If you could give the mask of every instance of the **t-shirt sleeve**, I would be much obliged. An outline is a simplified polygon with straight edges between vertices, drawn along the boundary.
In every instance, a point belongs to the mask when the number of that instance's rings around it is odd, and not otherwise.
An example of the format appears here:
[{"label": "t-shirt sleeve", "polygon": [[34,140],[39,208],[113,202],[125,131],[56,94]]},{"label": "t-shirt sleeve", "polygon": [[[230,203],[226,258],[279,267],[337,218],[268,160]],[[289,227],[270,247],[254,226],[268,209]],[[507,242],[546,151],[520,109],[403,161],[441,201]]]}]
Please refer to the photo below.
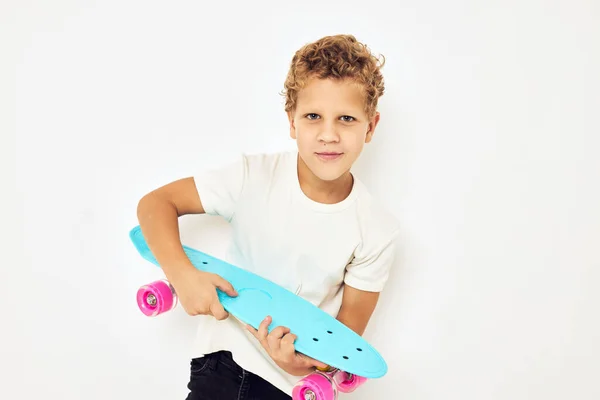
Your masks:
[{"label": "t-shirt sleeve", "polygon": [[193,176],[197,191],[206,214],[221,216],[229,222],[235,213],[237,204],[247,179],[247,173],[248,169],[246,156],[242,156],[237,160],[220,167],[207,170],[198,173]]},{"label": "t-shirt sleeve", "polygon": [[391,238],[372,250],[367,250],[356,255],[347,266],[344,278],[344,283],[354,288],[365,291],[374,292],[382,292],[389,277],[389,273],[395,259],[397,245],[396,240],[398,232],[396,231]]}]

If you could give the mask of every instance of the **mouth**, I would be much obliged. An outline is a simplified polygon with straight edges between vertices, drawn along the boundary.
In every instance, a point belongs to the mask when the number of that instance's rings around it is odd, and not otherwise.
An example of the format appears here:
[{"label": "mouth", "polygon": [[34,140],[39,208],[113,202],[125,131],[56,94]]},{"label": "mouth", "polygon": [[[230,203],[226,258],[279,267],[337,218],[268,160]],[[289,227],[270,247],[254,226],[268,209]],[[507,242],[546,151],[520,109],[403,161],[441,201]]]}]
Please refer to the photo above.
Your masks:
[{"label": "mouth", "polygon": [[332,160],[334,160],[342,156],[343,154],[344,153],[336,152],[317,152],[316,155],[320,158],[327,161]]}]

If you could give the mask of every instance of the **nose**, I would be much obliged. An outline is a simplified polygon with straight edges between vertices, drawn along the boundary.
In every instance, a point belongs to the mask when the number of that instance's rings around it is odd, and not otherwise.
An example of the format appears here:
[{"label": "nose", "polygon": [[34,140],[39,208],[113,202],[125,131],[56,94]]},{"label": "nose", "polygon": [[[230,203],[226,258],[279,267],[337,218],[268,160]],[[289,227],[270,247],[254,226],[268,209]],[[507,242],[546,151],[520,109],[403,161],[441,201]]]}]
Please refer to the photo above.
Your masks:
[{"label": "nose", "polygon": [[322,125],[322,128],[319,133],[318,138],[319,142],[327,144],[328,143],[335,143],[339,142],[340,136],[337,131],[334,123],[330,122]]}]

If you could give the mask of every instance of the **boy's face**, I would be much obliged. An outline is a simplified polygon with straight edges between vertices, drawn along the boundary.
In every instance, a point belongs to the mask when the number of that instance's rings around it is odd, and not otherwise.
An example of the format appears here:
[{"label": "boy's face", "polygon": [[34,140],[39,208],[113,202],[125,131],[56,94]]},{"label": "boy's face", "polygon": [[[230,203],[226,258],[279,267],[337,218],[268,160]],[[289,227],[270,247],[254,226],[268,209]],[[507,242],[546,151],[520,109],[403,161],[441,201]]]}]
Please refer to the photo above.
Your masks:
[{"label": "boy's face", "polygon": [[341,81],[337,80],[312,78],[308,83],[298,94],[295,111],[288,113],[290,124],[290,134],[292,138],[296,139],[300,156],[302,160],[315,176],[324,181],[333,181],[345,175],[359,156],[365,143],[369,143],[379,120],[379,113],[370,119],[364,110],[365,100],[360,86],[348,80]]}]

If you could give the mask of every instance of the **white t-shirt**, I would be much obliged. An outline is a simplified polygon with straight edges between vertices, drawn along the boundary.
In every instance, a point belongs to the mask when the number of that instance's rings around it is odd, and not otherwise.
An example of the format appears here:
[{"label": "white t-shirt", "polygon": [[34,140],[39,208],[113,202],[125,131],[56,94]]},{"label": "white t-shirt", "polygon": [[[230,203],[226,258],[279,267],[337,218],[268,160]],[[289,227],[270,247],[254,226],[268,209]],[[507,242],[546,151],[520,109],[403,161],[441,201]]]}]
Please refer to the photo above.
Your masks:
[{"label": "white t-shirt", "polygon": [[[361,290],[379,292],[384,288],[393,261],[398,221],[372,198],[362,183],[355,176],[352,191],[347,198],[337,204],[325,204],[316,202],[307,197],[300,188],[297,172],[298,152],[294,151],[270,154],[243,155],[239,161],[220,168],[200,173],[193,177],[206,214],[221,216],[231,223],[233,238],[226,261],[265,277],[313,303],[335,317],[341,305],[344,283]],[[199,316],[199,325],[194,348],[194,357],[221,350],[230,350],[235,360],[241,367],[258,375],[290,395],[293,385],[302,378],[290,375],[276,365],[260,344],[245,328],[243,324],[232,316],[220,322],[210,316]]]}]

